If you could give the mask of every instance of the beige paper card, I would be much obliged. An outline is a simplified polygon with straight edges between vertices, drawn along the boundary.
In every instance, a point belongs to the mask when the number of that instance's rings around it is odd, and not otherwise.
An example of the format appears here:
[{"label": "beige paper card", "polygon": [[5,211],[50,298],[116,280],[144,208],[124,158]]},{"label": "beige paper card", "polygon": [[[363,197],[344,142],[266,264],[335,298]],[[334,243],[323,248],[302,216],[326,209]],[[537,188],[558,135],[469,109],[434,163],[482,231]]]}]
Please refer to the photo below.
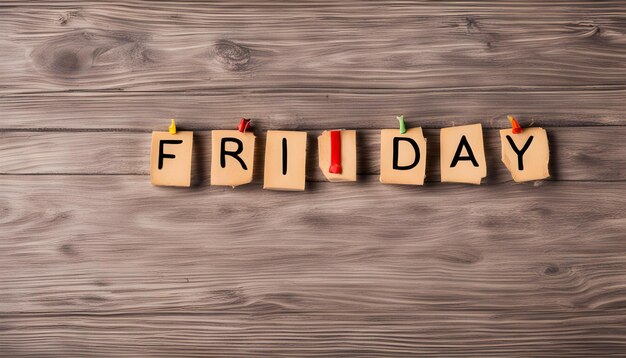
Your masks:
[{"label": "beige paper card", "polygon": [[549,177],[548,165],[549,161],[549,145],[546,131],[542,128],[524,128],[520,134],[513,134],[511,129],[500,130],[501,143],[502,149],[502,161],[511,173],[514,181],[520,182],[544,179]]},{"label": "beige paper card", "polygon": [[440,134],[440,148],[441,182],[452,182],[461,183],[480,184],[482,178],[486,177],[487,171],[483,139],[482,124],[474,124],[470,125],[442,128]]},{"label": "beige paper card", "polygon": [[356,131],[352,130],[339,130],[340,134],[340,151],[341,173],[330,173],[331,159],[331,131],[324,131],[318,138],[319,166],[323,174],[330,182],[351,181],[356,181],[357,174],[356,153]]},{"label": "beige paper card", "polygon": [[171,186],[180,186],[189,187],[191,183],[192,150],[193,140],[193,132],[189,131],[182,131],[172,135],[168,132],[159,132],[152,132],[150,168],[151,180],[152,185]]},{"label": "beige paper card", "polygon": [[381,183],[394,184],[424,185],[426,162],[426,139],[423,135],[422,128],[411,128],[401,135],[398,129],[385,129],[381,130],[381,138],[380,179]]},{"label": "beige paper card", "polygon": [[264,175],[264,189],[281,190],[292,190],[301,191],[305,189],[306,147],[306,143],[307,133],[294,131],[271,131],[267,131],[265,156]]},{"label": "beige paper card", "polygon": [[212,137],[211,181],[211,185],[225,185],[234,187],[240,185],[250,183],[253,177],[254,154],[255,138],[254,134],[250,132],[246,133],[239,132],[238,130],[212,130]]}]

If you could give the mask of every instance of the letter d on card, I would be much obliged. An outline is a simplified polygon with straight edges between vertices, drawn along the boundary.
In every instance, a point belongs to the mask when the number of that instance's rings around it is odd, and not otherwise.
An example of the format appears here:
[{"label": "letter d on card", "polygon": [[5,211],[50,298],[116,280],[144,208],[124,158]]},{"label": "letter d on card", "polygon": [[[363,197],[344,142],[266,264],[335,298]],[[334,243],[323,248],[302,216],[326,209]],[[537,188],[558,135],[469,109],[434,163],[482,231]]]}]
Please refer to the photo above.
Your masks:
[{"label": "letter d on card", "polygon": [[152,132],[150,168],[151,180],[152,185],[169,186],[178,186],[189,187],[191,183],[192,150],[193,138],[193,132],[189,131],[184,131],[171,134],[168,132],[156,132]]},{"label": "letter d on card", "polygon": [[425,176],[426,160],[426,139],[423,135],[422,128],[409,128],[404,134],[399,133],[398,129],[385,129],[381,130],[380,182],[388,184],[400,184],[423,185]]}]

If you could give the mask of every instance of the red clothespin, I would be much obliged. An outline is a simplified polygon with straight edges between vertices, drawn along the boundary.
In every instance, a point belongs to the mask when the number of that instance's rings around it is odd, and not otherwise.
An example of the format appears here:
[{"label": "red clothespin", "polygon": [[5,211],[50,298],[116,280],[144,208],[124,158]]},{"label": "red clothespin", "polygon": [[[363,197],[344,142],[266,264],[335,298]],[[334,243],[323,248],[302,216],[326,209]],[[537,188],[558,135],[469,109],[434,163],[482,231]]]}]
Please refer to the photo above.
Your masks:
[{"label": "red clothespin", "polygon": [[522,128],[514,117],[510,115],[507,116],[507,117],[511,124],[512,128],[512,133],[517,134],[523,133],[522,132]]},{"label": "red clothespin", "polygon": [[242,118],[239,123],[237,128],[241,133],[245,133],[246,131],[246,130],[250,129],[251,124],[250,123],[251,120],[249,119]]},{"label": "red clothespin", "polygon": [[330,131],[331,147],[331,164],[328,172],[335,174],[341,174],[342,170],[341,165],[341,130],[334,130]]}]

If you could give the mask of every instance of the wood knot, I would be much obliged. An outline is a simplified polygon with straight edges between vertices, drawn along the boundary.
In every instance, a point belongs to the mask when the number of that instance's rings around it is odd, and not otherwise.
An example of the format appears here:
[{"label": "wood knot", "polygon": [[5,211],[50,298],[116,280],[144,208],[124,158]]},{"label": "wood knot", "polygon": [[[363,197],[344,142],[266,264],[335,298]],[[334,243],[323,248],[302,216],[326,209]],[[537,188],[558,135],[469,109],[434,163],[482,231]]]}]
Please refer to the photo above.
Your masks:
[{"label": "wood knot", "polygon": [[76,72],[80,70],[82,66],[79,57],[77,53],[67,49],[61,49],[52,60],[51,63],[52,68],[57,72],[66,73]]},{"label": "wood knot", "polygon": [[243,71],[247,69],[251,59],[251,52],[248,48],[228,40],[219,40],[214,46],[218,59],[229,71]]},{"label": "wood knot", "polygon": [[67,11],[67,12],[59,16],[58,20],[61,26],[66,26],[71,19],[77,16],[78,16],[78,11]]},{"label": "wood knot", "polygon": [[59,247],[59,251],[65,255],[70,256],[74,256],[78,255],[78,253],[73,246],[69,243],[65,243]]},{"label": "wood knot", "polygon": [[43,43],[35,48],[31,54],[34,63],[40,68],[51,74],[64,78],[75,78],[83,72],[101,64],[115,64],[127,67],[134,67],[150,61],[143,37],[138,35],[125,32],[80,32],[76,31],[53,39]]},{"label": "wood knot", "polygon": [[482,260],[482,255],[477,252],[473,252],[470,250],[454,250],[438,253],[434,256],[444,261],[456,264],[476,264]]},{"label": "wood knot", "polygon": [[549,276],[553,276],[558,274],[560,270],[558,266],[553,264],[549,264],[544,270],[544,274]]},{"label": "wood knot", "polygon": [[464,17],[465,30],[466,34],[473,37],[486,45],[486,49],[490,50],[494,47],[494,43],[497,39],[496,34],[484,31],[481,25],[478,20],[470,16]]},{"label": "wood knot", "polygon": [[239,289],[225,289],[221,290],[210,291],[212,298],[222,301],[228,302],[232,304],[245,304],[248,300],[245,294]]},{"label": "wood knot", "polygon": [[592,21],[581,21],[576,24],[580,27],[586,28],[585,32],[580,35],[580,37],[584,38],[588,38],[596,36],[600,34],[601,30],[600,26],[596,24]]},{"label": "wood knot", "polygon": [[480,27],[477,21],[472,17],[468,17],[470,16],[466,17],[465,18],[467,33],[473,32],[471,31],[474,29],[476,29],[478,31],[480,31]]}]

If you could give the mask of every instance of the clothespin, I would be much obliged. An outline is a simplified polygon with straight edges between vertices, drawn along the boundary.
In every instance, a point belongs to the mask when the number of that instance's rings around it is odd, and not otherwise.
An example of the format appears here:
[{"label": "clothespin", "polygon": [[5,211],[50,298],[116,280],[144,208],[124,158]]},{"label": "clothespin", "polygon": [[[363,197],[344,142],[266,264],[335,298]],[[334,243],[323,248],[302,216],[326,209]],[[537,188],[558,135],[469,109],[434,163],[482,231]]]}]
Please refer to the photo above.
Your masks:
[{"label": "clothespin", "polygon": [[509,115],[507,115],[507,117],[512,127],[512,133],[517,134],[523,133],[522,132],[522,128],[519,124],[517,120],[513,116]]},{"label": "clothespin", "polygon": [[251,120],[249,119],[242,118],[239,123],[237,128],[241,133],[245,133],[246,131],[246,130],[250,129],[251,123],[250,125]]},{"label": "clothespin", "polygon": [[406,132],[406,126],[404,120],[404,115],[401,115],[396,117],[399,122],[399,128],[400,134],[405,134]]},{"label": "clothespin", "polygon": [[176,127],[175,120],[173,119],[171,119],[171,123],[169,127],[169,133],[172,134],[172,135],[177,133],[177,129]]}]

